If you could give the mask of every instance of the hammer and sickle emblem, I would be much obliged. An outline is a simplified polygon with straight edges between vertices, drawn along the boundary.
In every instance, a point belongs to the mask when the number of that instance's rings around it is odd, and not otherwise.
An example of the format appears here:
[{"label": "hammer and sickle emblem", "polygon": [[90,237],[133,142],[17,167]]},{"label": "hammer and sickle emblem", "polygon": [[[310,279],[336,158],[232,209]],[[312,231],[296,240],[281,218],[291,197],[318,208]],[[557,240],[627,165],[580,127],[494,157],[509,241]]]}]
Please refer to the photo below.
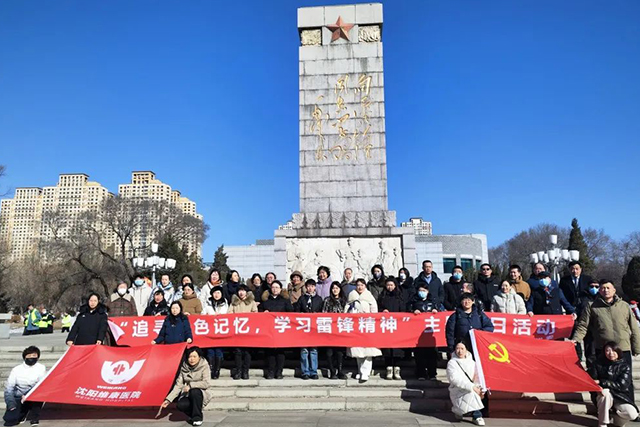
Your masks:
[{"label": "hammer and sickle emblem", "polygon": [[504,345],[499,342],[496,342],[489,345],[488,348],[490,352],[489,355],[489,360],[494,360],[500,363],[510,363],[509,356],[508,352]]}]

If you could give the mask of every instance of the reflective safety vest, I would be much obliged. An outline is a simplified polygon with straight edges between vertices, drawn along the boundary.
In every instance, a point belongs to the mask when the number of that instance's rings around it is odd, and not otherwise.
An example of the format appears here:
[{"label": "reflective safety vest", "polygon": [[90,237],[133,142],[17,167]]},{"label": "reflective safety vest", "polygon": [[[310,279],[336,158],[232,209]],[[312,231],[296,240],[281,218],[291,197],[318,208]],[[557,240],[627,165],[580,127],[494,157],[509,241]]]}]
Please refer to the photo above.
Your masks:
[{"label": "reflective safety vest", "polygon": [[64,328],[70,328],[71,326],[71,316],[68,314],[62,318],[61,321],[61,326]]},{"label": "reflective safety vest", "polygon": [[47,328],[48,324],[47,317],[43,316],[38,324],[39,328]]}]

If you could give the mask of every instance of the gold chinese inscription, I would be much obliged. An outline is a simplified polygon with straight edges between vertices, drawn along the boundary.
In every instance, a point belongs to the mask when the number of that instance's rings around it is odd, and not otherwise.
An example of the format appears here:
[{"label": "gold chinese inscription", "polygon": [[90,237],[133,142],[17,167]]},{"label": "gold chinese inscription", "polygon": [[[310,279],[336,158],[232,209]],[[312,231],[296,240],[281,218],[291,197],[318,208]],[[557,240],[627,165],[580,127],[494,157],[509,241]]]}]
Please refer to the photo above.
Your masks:
[{"label": "gold chinese inscription", "polygon": [[[323,161],[328,159],[341,160],[354,160],[361,156],[367,159],[371,158],[372,142],[370,117],[372,101],[371,94],[371,87],[372,77],[365,74],[359,76],[356,83],[349,86],[349,74],[337,78],[334,86],[335,104],[333,111],[333,104],[323,105],[328,111],[323,111],[319,104],[324,97],[322,94],[317,99],[311,114],[312,122],[310,128],[311,133],[317,136],[318,144],[316,151],[316,160]],[[328,144],[324,131],[328,125],[337,130],[338,140],[334,145]],[[346,104],[344,97],[348,95],[352,91],[357,100],[357,107],[350,111]]]}]

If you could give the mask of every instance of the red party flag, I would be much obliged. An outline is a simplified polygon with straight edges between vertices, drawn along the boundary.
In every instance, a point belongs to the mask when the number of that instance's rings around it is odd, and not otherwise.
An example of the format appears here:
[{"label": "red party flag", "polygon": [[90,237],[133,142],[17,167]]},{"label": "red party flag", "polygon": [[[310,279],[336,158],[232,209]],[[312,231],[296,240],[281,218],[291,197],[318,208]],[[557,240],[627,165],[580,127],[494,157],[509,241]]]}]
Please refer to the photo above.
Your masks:
[{"label": "red party flag", "polygon": [[563,393],[589,391],[600,391],[601,389],[585,371],[579,363],[573,342],[563,341],[540,340],[528,337],[503,335],[476,330],[472,330],[471,335],[474,357],[477,363],[478,374],[482,387],[492,390],[515,392],[548,393]]}]

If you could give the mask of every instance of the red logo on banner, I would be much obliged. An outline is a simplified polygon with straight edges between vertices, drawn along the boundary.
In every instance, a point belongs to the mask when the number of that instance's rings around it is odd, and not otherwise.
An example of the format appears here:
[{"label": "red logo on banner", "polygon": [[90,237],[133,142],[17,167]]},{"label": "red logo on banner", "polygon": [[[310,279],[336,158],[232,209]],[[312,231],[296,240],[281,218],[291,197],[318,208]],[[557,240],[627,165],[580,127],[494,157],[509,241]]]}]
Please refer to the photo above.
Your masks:
[{"label": "red logo on banner", "polygon": [[27,400],[32,401],[103,406],[157,406],[161,404],[173,385],[176,373],[182,359],[186,344],[156,346],[150,345],[135,347],[109,347],[100,345],[86,346],[72,346],[48,373],[44,380],[35,387],[27,396]]}]

